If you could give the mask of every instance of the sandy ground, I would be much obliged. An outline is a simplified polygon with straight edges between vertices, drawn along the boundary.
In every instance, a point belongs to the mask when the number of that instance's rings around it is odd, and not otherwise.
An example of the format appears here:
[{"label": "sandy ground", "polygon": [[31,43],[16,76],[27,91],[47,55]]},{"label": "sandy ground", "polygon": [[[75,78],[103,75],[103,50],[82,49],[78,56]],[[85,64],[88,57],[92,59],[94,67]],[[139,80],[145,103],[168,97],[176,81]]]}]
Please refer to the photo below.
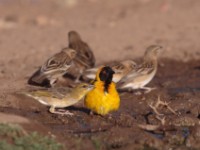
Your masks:
[{"label": "sandy ground", "polygon": [[[68,148],[79,149],[110,149],[114,148],[125,149],[143,149],[152,147],[156,149],[185,149],[194,148],[199,149],[200,129],[200,107],[199,103],[200,93],[200,47],[199,43],[200,31],[200,1],[196,0],[95,0],[0,0],[0,111],[9,114],[16,114],[37,122],[42,126],[57,136]],[[112,114],[112,117],[89,116],[87,111],[81,104],[77,107],[70,107],[70,110],[75,113],[75,117],[65,117],[49,114],[47,107],[43,106],[32,100],[24,97],[19,97],[11,94],[27,87],[26,83],[28,78],[47,58],[67,45],[67,33],[71,30],[77,30],[93,49],[98,64],[109,61],[120,60],[129,58],[136,59],[142,56],[146,47],[152,44],[161,44],[165,49],[160,58],[159,70],[156,76],[149,86],[156,86],[157,90],[140,96],[136,96],[132,93],[120,93],[122,101],[120,109],[118,112]],[[163,109],[159,110],[164,113],[166,118],[166,123],[162,125],[148,104],[157,100],[158,95],[161,95],[161,99],[170,103],[170,105],[180,116],[175,115],[168,110]],[[147,132],[138,127],[139,124],[148,124],[160,126],[155,131]],[[35,131],[40,129],[35,126]]]}]

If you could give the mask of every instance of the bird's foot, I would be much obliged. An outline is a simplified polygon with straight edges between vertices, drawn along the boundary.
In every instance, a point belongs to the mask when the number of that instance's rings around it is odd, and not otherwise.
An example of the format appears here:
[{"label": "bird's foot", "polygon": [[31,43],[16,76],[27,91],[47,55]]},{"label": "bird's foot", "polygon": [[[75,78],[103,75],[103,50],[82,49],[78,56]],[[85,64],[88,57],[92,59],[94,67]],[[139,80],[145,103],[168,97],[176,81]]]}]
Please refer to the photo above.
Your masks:
[{"label": "bird's foot", "polygon": [[142,95],[142,92],[141,91],[137,91],[133,93],[136,95]]},{"label": "bird's foot", "polygon": [[156,89],[156,87],[151,88],[149,87],[144,87],[140,88],[145,90],[144,94],[145,93],[146,94],[150,92],[151,92],[151,91]]},{"label": "bird's foot", "polygon": [[89,115],[92,116],[94,115],[94,112],[90,110]]},{"label": "bird's foot", "polygon": [[80,72],[80,75],[77,76],[74,82],[77,83],[81,83],[80,79],[81,77],[82,72],[81,74]]},{"label": "bird's foot", "polygon": [[67,115],[72,116],[75,115],[67,110],[61,109],[57,109],[59,110],[53,112],[54,114]]},{"label": "bird's foot", "polygon": [[81,83],[81,82],[78,78],[73,82],[77,83]]}]

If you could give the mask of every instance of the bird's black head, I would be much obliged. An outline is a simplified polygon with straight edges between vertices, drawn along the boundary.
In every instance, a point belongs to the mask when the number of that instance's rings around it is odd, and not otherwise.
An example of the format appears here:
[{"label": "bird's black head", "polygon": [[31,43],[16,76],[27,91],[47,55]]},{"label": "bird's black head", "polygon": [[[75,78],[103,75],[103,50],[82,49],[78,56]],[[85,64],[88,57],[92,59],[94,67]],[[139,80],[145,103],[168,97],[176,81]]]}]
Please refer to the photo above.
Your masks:
[{"label": "bird's black head", "polygon": [[105,91],[108,91],[108,87],[111,82],[112,82],[113,75],[115,72],[108,66],[106,66],[102,68],[99,74],[99,76],[100,80],[104,82],[105,84],[104,83],[105,89]]}]

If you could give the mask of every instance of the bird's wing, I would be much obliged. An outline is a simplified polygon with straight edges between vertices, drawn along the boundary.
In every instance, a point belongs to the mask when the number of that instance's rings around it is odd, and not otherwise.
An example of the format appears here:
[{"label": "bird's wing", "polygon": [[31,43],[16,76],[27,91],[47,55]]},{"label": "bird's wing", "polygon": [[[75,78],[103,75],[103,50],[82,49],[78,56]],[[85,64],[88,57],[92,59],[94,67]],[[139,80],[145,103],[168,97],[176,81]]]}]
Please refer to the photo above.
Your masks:
[{"label": "bird's wing", "polygon": [[36,83],[41,84],[52,75],[57,74],[61,75],[65,73],[70,68],[72,59],[63,51],[60,51],[62,52],[56,54],[52,57],[47,60],[30,78],[28,82],[31,83],[32,81]]},{"label": "bird's wing", "polygon": [[131,80],[139,75],[139,73],[134,71],[132,72],[131,72],[127,75],[122,78],[117,84],[118,87],[119,85],[119,87],[125,84]]},{"label": "bird's wing", "polygon": [[96,75],[97,70],[98,72],[98,68],[96,67],[94,68],[88,69],[85,71],[84,72],[82,76],[84,77],[82,78],[95,79]]},{"label": "bird's wing", "polygon": [[72,89],[70,88],[62,87],[59,87],[55,88],[43,89],[30,92],[32,94],[30,95],[41,97],[50,97],[59,99],[63,99],[65,97],[70,93]]},{"label": "bird's wing", "polygon": [[149,74],[155,70],[155,69],[152,65],[148,64],[142,64],[140,65],[129,73],[124,77],[121,79],[117,85],[118,86],[120,87],[121,86],[125,85],[134,81],[134,79],[139,77],[145,75]]},{"label": "bird's wing", "polygon": [[138,74],[142,75],[149,74],[155,70],[155,66],[151,63],[145,63],[141,64],[141,65],[137,67],[135,71],[139,73]]},{"label": "bird's wing", "polygon": [[126,66],[119,62],[116,62],[110,65],[110,66],[115,72],[116,73],[123,73],[126,68],[127,70]]},{"label": "bird's wing", "polygon": [[70,57],[69,59],[69,57],[65,52],[61,51],[61,52],[56,54],[52,57],[47,60],[42,66],[41,68],[41,72],[42,72],[46,74],[60,70],[66,71],[71,65],[71,61],[72,61]]}]

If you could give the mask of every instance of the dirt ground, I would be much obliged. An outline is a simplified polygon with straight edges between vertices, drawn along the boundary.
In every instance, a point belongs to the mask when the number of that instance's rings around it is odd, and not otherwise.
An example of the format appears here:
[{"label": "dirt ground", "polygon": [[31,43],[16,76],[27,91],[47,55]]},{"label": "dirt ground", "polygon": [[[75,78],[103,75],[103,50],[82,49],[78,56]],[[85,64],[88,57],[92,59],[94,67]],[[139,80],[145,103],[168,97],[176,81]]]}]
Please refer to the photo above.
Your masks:
[{"label": "dirt ground", "polygon": [[[178,150],[193,149],[200,149],[200,47],[199,43],[200,31],[200,0],[194,0],[94,0],[20,0],[0,0],[0,112],[2,113],[0,122],[5,122],[5,120],[23,124],[28,130],[36,130],[48,134],[52,134],[65,145],[67,149],[137,149],[154,149],[163,150],[174,149]],[[84,40],[87,41],[92,48],[97,60],[97,64],[101,64],[105,62],[130,58],[136,60],[142,56],[146,47],[152,44],[159,44],[164,47],[164,51],[161,55],[159,61],[159,67],[156,76],[148,86],[157,88],[148,94],[136,95],[134,93],[120,92],[121,105],[119,110],[104,117],[96,115],[90,116],[87,109],[81,103],[75,106],[67,108],[75,114],[73,117],[50,114],[47,107],[29,98],[12,94],[21,89],[31,88],[27,84],[27,79],[47,58],[67,45],[67,33],[71,30],[75,30],[79,32]],[[166,101],[169,105],[176,113],[175,114],[166,107],[159,107],[158,111],[163,114],[159,119],[155,113],[149,105],[155,105],[160,94],[161,101]],[[4,117],[10,114],[10,117]]]}]

